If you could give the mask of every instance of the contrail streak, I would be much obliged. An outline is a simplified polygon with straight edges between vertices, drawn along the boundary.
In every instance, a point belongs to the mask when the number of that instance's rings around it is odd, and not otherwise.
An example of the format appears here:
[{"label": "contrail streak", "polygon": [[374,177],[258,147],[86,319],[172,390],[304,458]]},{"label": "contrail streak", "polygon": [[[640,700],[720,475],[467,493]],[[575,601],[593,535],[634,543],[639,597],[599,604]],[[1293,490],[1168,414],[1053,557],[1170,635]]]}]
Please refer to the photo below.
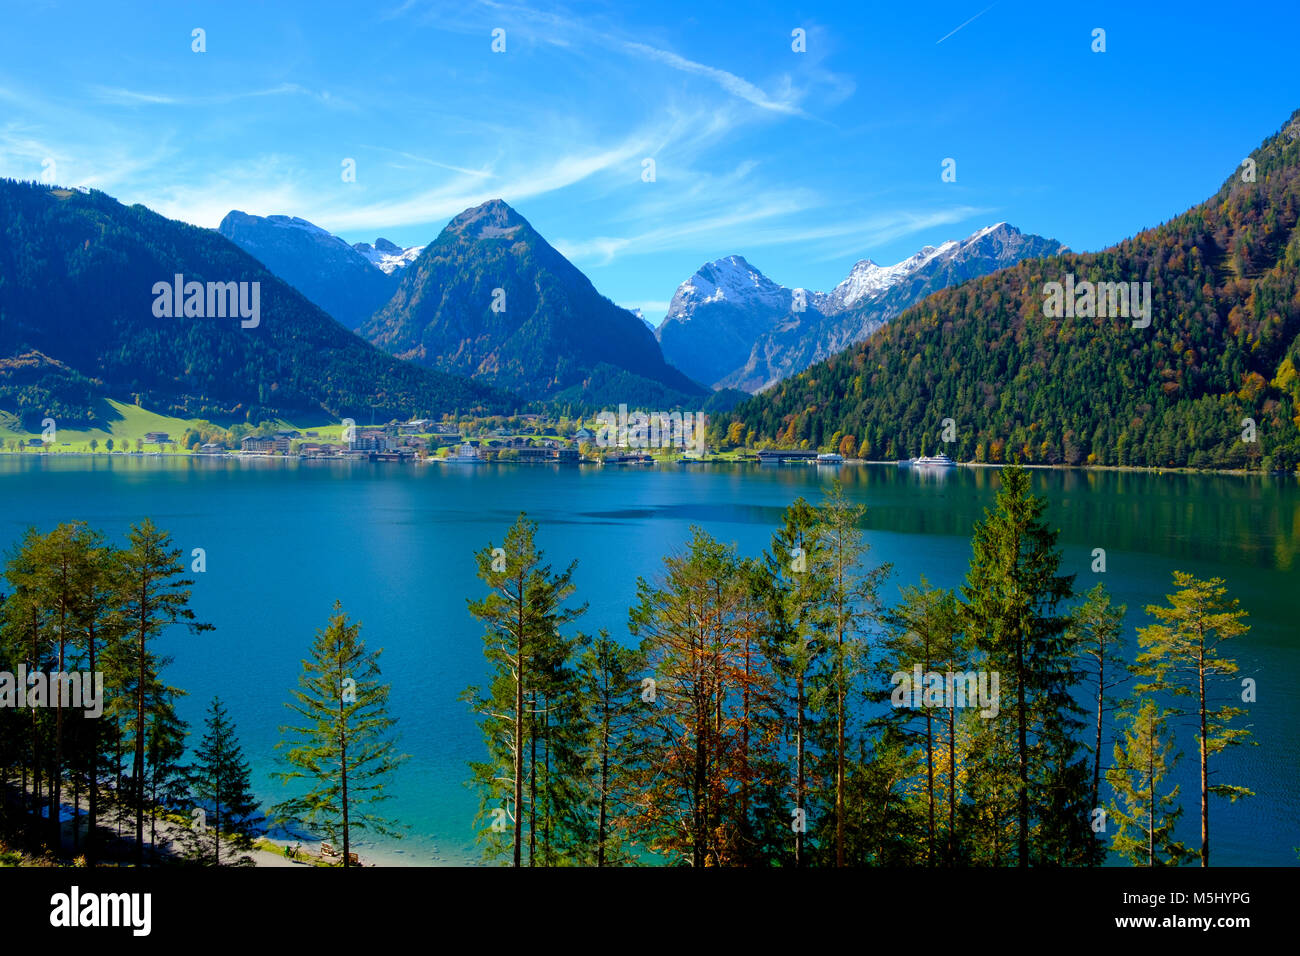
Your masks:
[{"label": "contrail streak", "polygon": [[994,3],[985,8],[950,32],[943,37],[936,41],[936,45],[942,42],[960,30],[992,8],[997,3]]}]

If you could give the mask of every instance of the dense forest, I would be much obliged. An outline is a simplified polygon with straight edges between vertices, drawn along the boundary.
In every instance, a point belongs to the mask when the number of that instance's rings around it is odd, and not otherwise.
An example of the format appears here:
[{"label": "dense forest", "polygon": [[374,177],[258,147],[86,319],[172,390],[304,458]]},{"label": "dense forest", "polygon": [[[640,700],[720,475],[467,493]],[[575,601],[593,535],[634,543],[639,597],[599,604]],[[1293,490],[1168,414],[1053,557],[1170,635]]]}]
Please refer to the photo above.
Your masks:
[{"label": "dense forest", "polygon": [[[490,387],[400,361],[365,343],[218,233],[167,219],[139,205],[127,207],[107,196],[0,179],[0,358],[24,357],[0,366],[0,406],[19,411],[28,429],[53,411],[62,426],[89,424],[94,404],[87,401],[87,382],[94,382],[96,395],[141,404],[161,413],[223,422],[351,416],[359,420],[464,412],[513,410],[519,402]],[[154,313],[154,285],[179,273],[189,282],[260,282],[260,323],[245,329],[238,318],[157,317]]]},{"label": "dense forest", "polygon": [[[955,591],[915,581],[892,607],[880,600],[892,568],[871,563],[862,506],[850,503],[838,484],[819,505],[795,499],[761,555],[746,556],[698,529],[653,579],[639,579],[626,639],[584,632],[570,564],[556,570],[536,545],[537,525],[522,514],[498,545],[491,542],[473,557],[485,591],[468,600],[468,612],[484,625],[485,679],[461,695],[480,723],[485,750],[469,769],[480,798],[479,835],[488,860],[514,865],[861,866],[1090,866],[1115,858],[1143,866],[1211,862],[1210,807],[1251,795],[1245,781],[1223,781],[1218,759],[1226,747],[1252,743],[1228,642],[1247,631],[1246,614],[1219,581],[1176,572],[1166,602],[1148,606],[1133,658],[1123,659],[1122,614],[1100,583],[1083,593],[1061,569],[1056,537],[1025,469],[1004,469],[995,505],[974,528],[967,580]],[[315,865],[355,865],[358,836],[403,834],[402,824],[379,813],[403,761],[377,657],[338,604],[307,650],[278,748],[286,798],[262,814],[227,703],[213,699],[199,734],[180,720],[157,638],[177,627],[198,636],[210,628],[190,608],[191,579],[168,535],[145,520],[118,546],[80,521],[29,533],[6,554],[0,602],[0,859],[20,862],[248,865],[254,850],[308,859],[284,845],[254,842],[272,821],[304,839],[326,839]],[[1184,797],[1170,778],[1185,748],[1200,762],[1202,787]],[[1185,799],[1200,812],[1200,843],[1190,847],[1174,837]]]},{"label": "dense forest", "polygon": [[[724,445],[812,447],[875,459],[894,459],[945,451],[954,459],[994,462],[1291,469],[1300,464],[1300,176],[1300,110],[1280,131],[1261,145],[1206,203],[1102,252],[1037,258],[929,296],[861,344],[772,387],[715,422],[713,440]],[[1078,282],[1150,282],[1152,311],[1149,327],[1135,327],[1128,317],[1047,318],[1044,287],[1072,274]]]}]

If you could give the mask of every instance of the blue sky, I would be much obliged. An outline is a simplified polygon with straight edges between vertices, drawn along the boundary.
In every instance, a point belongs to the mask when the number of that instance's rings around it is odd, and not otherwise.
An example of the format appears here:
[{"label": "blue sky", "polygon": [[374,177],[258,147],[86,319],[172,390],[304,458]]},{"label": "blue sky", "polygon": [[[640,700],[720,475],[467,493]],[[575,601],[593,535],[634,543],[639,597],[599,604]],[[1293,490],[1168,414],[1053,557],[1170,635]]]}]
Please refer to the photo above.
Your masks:
[{"label": "blue sky", "polygon": [[[616,302],[659,320],[677,284],[708,260],[738,253],[780,283],[828,290],[862,257],[886,263],[1000,220],[1087,251],[1102,248],[1204,200],[1300,103],[1294,48],[1300,4],[1092,3],[969,2],[519,5],[476,1],[371,0],[363,3],[28,3],[6,3],[0,24],[0,176],[91,186],[195,224],[214,227],[228,210],[299,215],[354,242],[383,236],[405,246],[430,242],[454,213],[491,197],[505,198]],[[206,30],[206,53],[191,51],[193,28]],[[1091,52],[1094,28],[1106,30],[1106,53]],[[943,159],[956,160],[956,182],[941,182]],[[504,29],[506,52],[492,52],[492,30]],[[806,53],[791,50],[796,27],[806,32]],[[642,181],[644,158],[655,159],[655,182]],[[356,161],[355,183],[340,176],[346,158]]]}]

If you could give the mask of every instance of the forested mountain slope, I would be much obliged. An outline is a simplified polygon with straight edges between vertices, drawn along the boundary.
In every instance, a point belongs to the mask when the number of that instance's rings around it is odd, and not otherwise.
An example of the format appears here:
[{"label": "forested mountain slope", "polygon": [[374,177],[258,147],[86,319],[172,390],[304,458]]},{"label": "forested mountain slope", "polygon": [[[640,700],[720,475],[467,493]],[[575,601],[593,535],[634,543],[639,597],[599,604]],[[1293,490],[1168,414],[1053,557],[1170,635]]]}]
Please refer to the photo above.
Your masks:
[{"label": "forested mountain slope", "polygon": [[[717,436],[787,446],[832,447],[871,458],[898,458],[939,451],[977,461],[1161,466],[1294,468],[1300,460],[1300,230],[1300,114],[1298,110],[1279,132],[1260,145],[1212,198],[1169,221],[1100,252],[1034,259],[931,295],[890,322],[867,341],[778,384],[714,423]],[[1068,274],[1077,282],[1150,283],[1151,321],[1144,329],[1129,316],[1047,315],[1047,283],[1066,283]],[[945,419],[952,419],[956,442],[940,442]]]}]

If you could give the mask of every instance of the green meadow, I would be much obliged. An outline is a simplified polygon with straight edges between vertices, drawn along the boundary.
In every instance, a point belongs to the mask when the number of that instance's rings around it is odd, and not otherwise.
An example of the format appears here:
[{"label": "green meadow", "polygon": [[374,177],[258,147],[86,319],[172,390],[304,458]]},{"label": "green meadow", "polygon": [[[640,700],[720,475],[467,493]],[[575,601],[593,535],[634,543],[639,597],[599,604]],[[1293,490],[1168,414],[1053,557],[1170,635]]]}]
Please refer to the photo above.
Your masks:
[{"label": "green meadow", "polygon": [[[176,451],[189,453],[178,444],[189,429],[211,428],[212,424],[199,419],[188,419],[163,415],[138,406],[108,399],[100,419],[101,426],[87,429],[57,429],[55,441],[50,452],[91,452],[90,441],[97,441],[96,451],[106,452],[106,441],[112,438],[115,450],[124,449],[134,450],[136,442],[151,432],[164,432],[177,443]],[[40,437],[40,433],[23,430],[16,414],[0,410],[0,444],[4,451],[12,451],[11,441],[22,444],[31,439]],[[276,428],[310,430],[319,434],[322,439],[341,439],[342,423],[302,426],[278,420],[269,424]],[[143,449],[153,451],[160,450],[157,446],[146,444]]]}]

